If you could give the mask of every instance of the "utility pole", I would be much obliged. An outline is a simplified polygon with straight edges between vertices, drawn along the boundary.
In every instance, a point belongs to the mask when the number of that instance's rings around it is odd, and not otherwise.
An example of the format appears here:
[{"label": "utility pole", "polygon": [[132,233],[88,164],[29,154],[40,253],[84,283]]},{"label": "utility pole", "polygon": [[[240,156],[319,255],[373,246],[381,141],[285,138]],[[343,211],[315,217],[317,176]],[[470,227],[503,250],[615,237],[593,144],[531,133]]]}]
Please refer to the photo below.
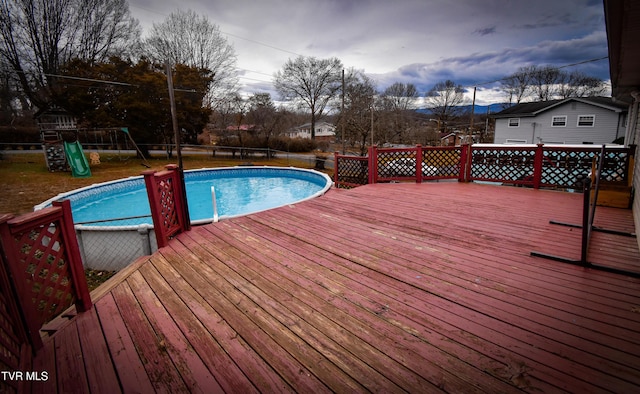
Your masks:
[{"label": "utility pole", "polygon": [[173,83],[172,72],[171,66],[169,61],[165,62],[166,67],[167,79],[169,95],[170,102],[170,106],[174,136],[176,147],[176,152],[178,160],[178,165],[181,171],[183,170],[183,166],[181,153],[180,140],[180,135],[178,127],[175,100]]},{"label": "utility pole", "polygon": [[470,122],[469,134],[471,142],[473,142],[472,140],[474,123],[475,107],[476,91],[477,87],[474,87],[472,105],[471,117]]},{"label": "utility pole", "polygon": [[372,97],[371,110],[371,127],[370,125],[371,133],[371,145],[373,148],[374,144],[374,122],[373,109],[374,111],[373,103],[373,99]]},{"label": "utility pole", "polygon": [[346,148],[344,120],[344,113],[345,91],[345,71],[346,70],[342,69],[342,82],[341,105],[341,113],[340,120],[341,126],[342,152],[343,156],[345,154]]},{"label": "utility pole", "polygon": [[170,62],[167,59],[166,64],[166,70],[171,112],[172,122],[176,147],[176,152],[178,160],[178,171],[180,182],[182,186],[183,195],[182,196],[184,217],[183,216],[183,221],[186,231],[191,228],[186,189],[180,143],[180,137],[177,119],[173,82],[172,71]]}]

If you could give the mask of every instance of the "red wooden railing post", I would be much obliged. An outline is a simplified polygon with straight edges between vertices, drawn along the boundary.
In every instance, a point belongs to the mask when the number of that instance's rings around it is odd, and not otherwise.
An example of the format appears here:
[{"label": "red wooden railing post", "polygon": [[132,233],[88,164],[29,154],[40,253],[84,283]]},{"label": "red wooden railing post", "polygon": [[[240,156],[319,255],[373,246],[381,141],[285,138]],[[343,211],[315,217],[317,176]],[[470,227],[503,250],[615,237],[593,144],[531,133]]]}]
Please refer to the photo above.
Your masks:
[{"label": "red wooden railing post", "polygon": [[541,182],[542,176],[542,172],[544,153],[543,148],[544,144],[538,143],[536,149],[534,159],[533,187],[535,189],[539,189]]},{"label": "red wooden railing post", "polygon": [[92,303],[89,292],[83,265],[73,221],[71,205],[70,200],[64,200],[62,201],[56,201],[51,204],[55,207],[60,207],[62,210],[62,216],[61,229],[63,233],[64,241],[68,256],[68,262],[76,291],[76,309],[80,312],[88,311],[92,307]]},{"label": "red wooden railing post", "polygon": [[185,194],[183,189],[178,166],[174,165],[168,165],[166,171],[157,172],[152,170],[144,171],[143,174],[150,206],[158,248],[161,248],[167,245],[169,238],[180,232],[188,230],[189,226],[187,224],[188,218],[185,206],[187,202],[184,198]]},{"label": "red wooden railing post", "polygon": [[179,194],[179,198],[178,202],[182,220],[181,226],[183,231],[189,231],[191,228],[188,206],[186,191],[186,187],[184,177],[184,172],[178,165],[174,164],[170,164],[165,166],[166,170],[173,171],[177,181],[174,185],[174,187]]},{"label": "red wooden railing post", "polygon": [[142,173],[144,179],[150,207],[151,214],[154,225],[154,230],[158,248],[164,247],[167,243],[166,228],[162,223],[161,216],[160,199],[154,178],[156,170],[147,170]]},{"label": "red wooden railing post", "polygon": [[339,164],[338,160],[340,159],[338,157],[340,152],[336,151],[334,153],[334,186],[337,187],[338,187],[339,183]]},{"label": "red wooden railing post", "polygon": [[368,179],[368,183],[371,184],[377,183],[378,174],[377,157],[377,147],[378,146],[374,145],[369,147],[368,158],[369,158],[368,163],[369,170]]},{"label": "red wooden railing post", "polygon": [[460,160],[460,164],[459,162],[460,167],[458,181],[461,182],[469,182],[470,178],[471,170],[471,156],[472,146],[467,143],[461,145]]},{"label": "red wooden railing post", "polygon": [[416,147],[416,161],[416,183],[422,183],[423,173],[422,169],[423,167],[423,152],[421,144],[417,144]]}]

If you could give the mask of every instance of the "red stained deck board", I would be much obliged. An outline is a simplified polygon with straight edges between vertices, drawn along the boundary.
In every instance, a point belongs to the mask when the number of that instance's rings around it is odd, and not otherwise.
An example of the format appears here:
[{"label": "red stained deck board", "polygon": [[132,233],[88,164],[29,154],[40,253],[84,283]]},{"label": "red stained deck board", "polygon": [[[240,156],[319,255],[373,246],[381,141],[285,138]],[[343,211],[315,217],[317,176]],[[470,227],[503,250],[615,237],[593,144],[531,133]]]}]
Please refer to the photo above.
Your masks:
[{"label": "red stained deck board", "polygon": [[[424,278],[428,278],[431,272],[446,272],[447,275],[454,275],[461,280],[470,283],[474,283],[474,281],[482,282],[482,286],[493,286],[499,293],[493,292],[499,297],[506,294],[520,296],[526,302],[533,303],[533,308],[537,308],[538,303],[549,307],[554,306],[561,309],[566,306],[566,299],[561,299],[557,301],[545,295],[545,284],[548,279],[544,277],[536,279],[534,278],[529,278],[530,283],[523,281],[518,283],[514,283],[510,286],[502,284],[498,285],[499,282],[505,283],[500,276],[502,274],[499,266],[494,274],[490,274],[486,272],[490,269],[484,264],[484,272],[479,277],[476,268],[471,266],[468,273],[461,271],[455,271],[451,268],[442,268],[437,266],[433,266],[429,273],[425,273]],[[408,246],[404,249],[408,251],[403,253],[403,257],[409,258],[410,257],[419,264],[426,264],[422,251],[416,253]],[[580,312],[584,311],[585,301],[594,296],[588,293],[583,299],[579,301],[577,305],[581,307]],[[586,315],[592,318],[601,316],[602,315],[594,310],[590,315],[588,309]],[[286,222],[285,218],[286,214],[280,213],[278,220],[281,222]],[[539,292],[538,299],[533,298],[530,302],[531,291],[534,293]],[[560,287],[547,287],[552,290],[564,292],[564,289]],[[340,242],[340,239],[350,235],[345,233],[343,237],[337,235],[335,242]],[[295,228],[294,223],[282,224],[286,227]],[[632,316],[628,308],[622,312],[627,316]],[[549,310],[548,314],[553,315],[555,311],[553,308],[546,308]],[[313,238],[317,236],[321,236],[321,232],[309,236],[309,238]],[[535,288],[541,285],[543,289],[541,292]],[[454,270],[460,270],[461,266],[457,264]],[[629,302],[638,301],[637,297]],[[611,308],[615,305],[608,305],[607,308]],[[311,225],[303,225],[308,228]],[[603,306],[602,311],[607,310]],[[466,282],[462,282],[463,287]],[[363,243],[368,241],[364,239]]]},{"label": "red stained deck board", "polygon": [[[202,361],[216,380],[212,382],[207,380],[201,383],[200,388],[208,392],[213,392],[215,388],[225,392],[235,392],[250,393],[257,392],[256,389],[217,343],[215,339],[200,322],[186,304],[179,299],[176,292],[171,286],[180,286],[189,285],[184,281],[179,281],[169,284],[161,276],[160,272],[152,265],[148,264],[140,269],[141,274],[153,289],[156,295],[166,309],[166,313],[171,317],[189,345],[187,349],[182,349],[177,353],[191,356],[194,352]],[[160,256],[152,258],[152,262],[162,268],[170,269],[170,265]],[[183,361],[191,370],[194,364],[199,365],[200,361],[190,358]],[[160,328],[164,330],[173,327],[173,323],[163,324]]]},{"label": "red stained deck board", "polygon": [[[223,269],[212,255],[208,262],[208,267],[211,271],[208,277],[224,296],[244,311],[245,315],[257,326],[266,332],[277,344],[290,352],[291,356],[300,362],[308,371],[326,384],[332,391],[360,391],[364,388],[355,380],[347,375],[344,371],[327,362],[323,355],[315,349],[306,345],[304,341],[287,329],[286,325],[269,314],[260,303],[246,294],[243,288],[230,282],[228,278],[220,273],[217,269]],[[192,240],[187,246],[194,251],[202,248],[201,244]],[[188,233],[180,238],[186,245],[190,234]],[[201,250],[198,254],[206,256],[206,252]],[[294,320],[288,324],[295,324]],[[266,299],[259,302],[267,302]]]},{"label": "red stained deck board", "polygon": [[100,323],[104,333],[104,337],[109,349],[118,377],[118,379],[124,392],[133,392],[144,393],[153,391],[153,387],[147,374],[128,330],[112,295],[108,293],[93,305],[99,316]]},{"label": "red stained deck board", "polygon": [[34,357],[30,370],[42,374],[42,372],[47,372],[48,379],[45,381],[39,381],[25,382],[26,385],[32,387],[25,388],[25,391],[34,394],[42,393],[44,394],[48,394],[57,390],[56,362],[56,354],[55,345],[53,340],[43,342],[43,347]]},{"label": "red stained deck board", "polygon": [[[198,290],[190,285],[194,282],[189,282],[190,276],[182,276],[173,266],[183,263],[175,249],[180,249],[181,244],[177,242],[172,242],[169,248],[165,248],[160,251],[165,259],[154,259],[153,263],[157,268],[172,285],[183,301],[214,338],[215,342],[221,347],[219,351],[228,355],[235,365],[231,367],[218,366],[219,362],[211,361],[215,369],[223,375],[229,375],[221,377],[221,386],[226,378],[233,380],[225,383],[232,386],[230,391],[237,391],[236,388],[242,389],[243,392],[249,392],[253,389],[241,385],[243,380],[248,379],[253,383],[254,387],[281,392],[293,392],[284,380],[257,354],[251,348],[222,318],[204,298],[200,295]],[[241,370],[245,376],[238,376],[236,369]],[[207,293],[209,289],[205,287],[199,291]]]},{"label": "red stained deck board", "polygon": [[139,304],[136,296],[126,281],[111,291],[134,345],[137,350],[151,383],[157,392],[182,393],[188,392],[187,386],[167,353],[166,346],[163,338],[156,334]]},{"label": "red stained deck board", "polygon": [[[283,219],[282,220],[282,215],[277,215],[279,216],[278,219],[279,220],[278,223],[281,223]],[[291,230],[291,231],[295,233],[295,230]],[[261,218],[265,216],[260,216]],[[295,211],[295,210],[296,209],[292,210]]]},{"label": "red stained deck board", "polygon": [[[363,270],[352,271],[351,274],[348,271],[342,270],[334,264],[330,264],[331,268],[337,271],[346,272],[345,275],[351,275],[354,280],[361,280],[364,278],[368,279],[372,274],[368,273]],[[286,245],[293,244],[295,240],[288,239],[282,242]],[[629,342],[619,342],[620,347],[624,347],[629,348]],[[261,227],[258,232],[261,234],[265,234],[268,230]],[[380,281],[385,281],[385,275],[375,280]],[[622,333],[628,335],[632,334],[631,332]],[[329,260],[332,256],[328,256]],[[375,289],[375,285],[371,287]],[[610,326],[606,326],[606,328],[610,328]],[[550,313],[554,312],[552,309]],[[334,258],[334,260],[338,258]]]},{"label": "red stained deck board", "polygon": [[[457,308],[460,309],[461,322],[460,320],[459,324],[461,324],[460,329],[468,328],[469,324],[467,321],[469,316],[469,310],[466,308]],[[455,304],[443,306],[436,304],[432,305],[445,310],[450,310],[451,308],[456,306]],[[496,321],[492,322],[485,323],[485,329],[480,329],[483,330],[487,329],[492,332],[491,326],[496,325]],[[504,333],[498,329],[495,335],[502,339]],[[283,222],[282,215],[278,215],[278,219],[277,223],[279,224]],[[300,237],[299,232],[300,230],[294,230],[295,235]],[[525,349],[521,351],[527,355],[529,350]],[[482,321],[483,315],[479,315],[476,317]],[[562,375],[557,378],[560,380],[565,380]],[[333,266],[327,262],[323,262],[324,265]],[[456,290],[450,290],[454,293],[456,293]],[[553,374],[553,371],[549,371],[550,373]],[[514,335],[518,335],[517,331]],[[518,338],[516,337],[516,343]],[[476,321],[475,317],[473,320]],[[398,274],[396,273],[394,276]]]},{"label": "red stained deck board", "polygon": [[54,340],[56,356],[56,370],[58,391],[62,393],[84,393],[89,391],[87,377],[85,372],[84,359],[80,345],[77,328],[76,324],[71,324],[68,329],[61,331],[55,336]]},{"label": "red stained deck board", "polygon": [[[354,339],[344,338],[344,344],[353,353],[360,356],[380,371],[384,371],[400,383],[407,382],[402,369],[398,370],[395,363],[402,363],[431,379],[434,385],[455,390],[455,382],[461,379],[469,379],[458,390],[470,391],[472,386],[484,380],[484,388],[492,387],[493,391],[507,391],[511,389],[496,381],[486,380],[481,371],[466,369],[452,363],[449,356],[427,342],[420,342],[415,331],[407,332],[401,327],[390,324],[377,315],[382,314],[394,314],[382,305],[378,304],[371,307],[357,303],[343,302],[346,296],[339,278],[335,281],[323,280],[314,261],[306,262],[305,257],[311,259],[310,254],[304,257],[289,253],[281,253],[269,247],[268,242],[263,244],[257,242],[258,235],[249,239],[238,239],[234,241],[228,238],[234,231],[228,225],[218,231],[212,226],[207,229],[212,232],[215,239],[224,238],[225,242],[241,248],[237,252],[258,258],[263,257],[253,263],[244,259],[242,266],[252,265],[256,278],[271,280],[271,286],[260,280],[260,288],[268,288],[288,282],[292,300],[282,301],[294,308],[303,301],[327,317],[320,319],[314,313],[309,320],[325,330],[333,329],[346,330],[358,338]],[[375,357],[360,349],[363,345],[357,346],[348,346],[357,342],[364,342],[378,348],[392,358],[385,361],[386,357]],[[459,346],[456,350],[464,353],[467,358],[482,361],[484,368],[496,369],[505,366],[477,356]],[[349,286],[356,294],[362,290],[371,291],[354,282]],[[317,294],[322,294],[327,289],[333,294],[321,301]],[[271,265],[265,261],[267,255],[273,259]],[[404,389],[412,391],[410,386],[403,385]],[[452,347],[446,342],[445,348]]]},{"label": "red stained deck board", "polygon": [[215,393],[222,393],[223,390],[177,326],[174,319],[182,319],[180,315],[173,316],[169,314],[160,300],[162,293],[156,295],[153,287],[160,290],[162,285],[153,281],[161,280],[159,275],[154,275],[147,271],[154,269],[147,263],[126,280],[138,301],[159,341],[157,345],[162,354],[168,356],[186,385],[189,392]]},{"label": "red stained deck board", "polygon": [[[399,390],[398,384],[404,385],[404,389],[411,391],[422,391],[435,388],[419,376],[396,364],[386,355],[374,347],[359,341],[352,332],[370,330],[374,331],[379,327],[370,327],[360,324],[354,331],[346,330],[329,319],[335,319],[343,312],[332,308],[327,309],[324,305],[318,303],[317,297],[278,274],[271,271],[250,257],[250,251],[245,249],[235,249],[235,244],[224,241],[230,246],[223,249],[228,258],[215,252],[215,245],[209,249],[211,253],[216,253],[220,260],[239,261],[233,265],[235,272],[256,286],[252,288],[255,298],[273,298],[273,302],[267,303],[271,314],[285,321],[293,319],[296,324],[290,324],[289,328],[311,345],[321,350],[334,363],[354,377],[367,376],[363,383],[368,390],[390,392]],[[398,378],[395,385],[377,371],[381,371]],[[346,352],[352,352],[357,358],[351,361]],[[213,237],[225,236],[221,233],[215,233]],[[455,381],[456,376],[450,376],[450,382]],[[224,277],[229,278],[232,274],[228,271]],[[410,358],[410,354],[405,353],[405,357]],[[422,364],[430,361],[422,359]],[[443,371],[444,376],[450,372]],[[205,234],[204,238],[211,238]]]},{"label": "red stained deck board", "polygon": [[[180,256],[185,264],[179,264],[173,265],[179,273],[201,290],[200,295],[210,304],[244,341],[252,346],[253,350],[278,372],[296,392],[325,392],[329,391],[326,385],[319,380],[301,363],[287,352],[287,348],[282,346],[278,340],[265,331],[269,328],[267,320],[263,326],[253,319],[259,312],[259,306],[244,302],[232,293],[218,288],[218,284],[222,279],[206,265],[203,265],[198,254],[201,254],[197,244],[185,244],[188,248],[176,248],[181,252]],[[189,238],[181,236],[181,242]],[[280,327],[276,327],[275,332],[279,331]],[[170,247],[176,249],[175,243]]]},{"label": "red stained deck board", "polygon": [[[563,286],[571,285],[572,276],[561,276],[560,272],[569,272],[570,275],[575,276],[575,271],[584,269],[577,267],[571,266],[564,264],[559,265],[555,263],[551,264],[547,260],[539,259],[530,260],[528,254],[529,248],[521,249],[508,248],[509,244],[505,242],[500,243],[502,247],[494,253],[498,256],[512,250],[510,258],[519,261],[525,261],[538,263],[542,266],[544,271],[539,270],[535,271],[536,267],[532,265],[533,271],[526,266],[517,267],[521,274],[525,274],[529,271],[538,275],[543,271],[547,277],[551,268],[554,276],[550,278],[552,280],[557,277],[562,282]],[[471,259],[476,256],[486,258],[494,256],[487,253],[486,245],[479,244],[471,239],[458,242],[455,240],[448,240],[441,249],[447,254],[451,251],[455,251],[459,252],[463,255],[469,255]],[[417,228],[411,225],[411,218],[406,218],[396,219],[396,215],[388,216],[381,219],[385,224],[385,231],[396,228],[393,226],[399,226],[402,231],[400,235],[404,238],[411,239],[412,234],[415,240],[416,233],[407,234],[406,228]],[[426,235],[429,242],[436,242],[443,243],[440,237],[429,237],[429,230],[425,228]],[[350,219],[341,220],[343,212],[338,212],[334,220],[341,222],[335,225],[342,223],[348,223]],[[424,223],[422,227],[431,227],[434,222],[445,221],[436,218]],[[606,275],[600,276],[601,281],[606,281],[610,278],[619,277],[619,275]],[[331,211],[331,206],[327,206],[326,201],[320,210]],[[508,236],[501,237],[502,239],[511,238],[511,232],[507,232]],[[617,280],[616,286],[624,285],[623,281]],[[552,237],[554,241],[558,244],[557,237]],[[635,258],[639,258],[636,247]],[[503,269],[510,269],[511,267],[503,267]],[[374,217],[371,222],[378,220]],[[535,246],[532,242],[531,249]],[[338,202],[335,206],[341,206]],[[420,237],[420,232],[416,234]],[[579,254],[579,251],[574,252]]]},{"label": "red stained deck board", "polygon": [[[479,278],[483,280],[502,279],[505,267],[503,262],[495,262],[490,254],[483,260],[475,261],[471,263],[464,262],[466,256],[456,256],[452,248],[446,245],[437,249],[438,245],[411,244],[403,243],[400,238],[404,239],[408,237],[391,235],[390,237],[398,239],[391,241],[394,247],[404,250],[403,256],[411,256],[421,264],[428,266],[432,263],[425,258],[432,256],[438,264],[431,267],[435,271],[447,270],[447,274],[454,274],[464,280],[472,281]],[[344,227],[342,232],[337,234],[334,230],[330,235],[325,233],[322,225],[315,225],[316,229],[315,233],[308,236],[307,240],[323,236],[334,245],[344,244],[344,248],[336,247],[336,251],[348,248],[350,242],[356,242],[354,238],[365,231],[350,232],[355,227],[352,223],[349,228]],[[520,282],[519,286],[524,286],[525,296],[529,295],[531,288],[549,282],[549,272],[540,270],[537,275],[544,274],[544,277],[524,278],[534,283],[532,285],[525,281]],[[380,233],[365,236],[358,240],[361,246],[353,249],[372,248],[371,244],[382,244],[386,239],[377,237]],[[277,213],[279,222],[286,222],[286,218],[289,212],[282,211]],[[278,223],[283,229],[291,225],[290,232],[295,227],[296,221],[284,223]],[[477,265],[482,263],[483,269],[482,275],[478,276]],[[314,224],[300,224],[307,229],[314,227]],[[446,266],[446,261],[456,261],[455,265]],[[496,271],[493,276],[486,273],[492,270]],[[361,257],[366,258],[367,253],[361,253]],[[518,282],[519,278],[515,276],[513,280]],[[637,297],[630,299],[637,302]],[[373,238],[376,242],[370,242]],[[530,256],[525,258],[531,260]],[[421,250],[416,250],[417,246]],[[557,288],[554,290],[562,290]]]},{"label": "red stained deck board", "polygon": [[97,315],[96,311],[93,307],[92,309],[77,316],[76,320],[83,357],[90,391],[93,393],[116,393],[120,391],[119,383],[116,374],[102,331]]}]

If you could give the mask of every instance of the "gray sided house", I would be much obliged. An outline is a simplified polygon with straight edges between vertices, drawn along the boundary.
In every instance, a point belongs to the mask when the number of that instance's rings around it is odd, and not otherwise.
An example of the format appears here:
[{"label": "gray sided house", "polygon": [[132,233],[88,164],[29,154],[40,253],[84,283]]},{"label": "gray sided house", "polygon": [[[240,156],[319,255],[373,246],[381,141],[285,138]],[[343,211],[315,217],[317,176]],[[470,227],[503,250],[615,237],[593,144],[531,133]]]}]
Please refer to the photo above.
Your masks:
[{"label": "gray sided house", "polygon": [[519,103],[492,116],[496,119],[494,143],[533,144],[541,143],[550,144],[603,144],[612,143],[617,139],[625,136],[628,104],[617,103],[608,97],[586,97],[584,98],[571,98],[541,102]]}]

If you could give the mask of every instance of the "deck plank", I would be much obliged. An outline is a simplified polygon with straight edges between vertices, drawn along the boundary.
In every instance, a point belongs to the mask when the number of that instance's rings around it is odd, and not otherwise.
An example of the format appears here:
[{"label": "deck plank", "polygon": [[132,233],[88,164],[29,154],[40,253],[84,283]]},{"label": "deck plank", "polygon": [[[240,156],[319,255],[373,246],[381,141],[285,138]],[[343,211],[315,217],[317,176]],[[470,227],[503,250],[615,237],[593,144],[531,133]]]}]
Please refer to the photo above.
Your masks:
[{"label": "deck plank", "polygon": [[[223,256],[210,248],[209,253],[215,253],[219,259],[238,262],[234,267],[235,272],[253,283],[255,287],[251,288],[254,299],[269,298],[274,300],[268,303],[270,313],[284,323],[288,323],[288,327],[310,345],[318,349],[336,365],[353,377],[366,376],[370,377],[364,383],[367,389],[373,391],[395,392],[399,390],[398,384],[404,385],[404,389],[410,391],[422,391],[433,387],[418,375],[398,366],[382,352],[374,347],[359,341],[355,335],[329,319],[326,315],[334,315],[333,319],[339,319],[340,311],[332,308],[327,311],[321,311],[324,305],[319,305],[315,296],[304,289],[250,258],[250,250],[242,248],[225,248],[224,253],[227,257]],[[378,371],[382,370],[391,376],[400,378],[394,384]],[[379,328],[377,327],[368,327],[362,324],[357,328],[365,332]],[[225,241],[229,246],[236,247],[244,244]],[[265,249],[257,249],[262,256],[266,258]],[[204,239],[212,237],[202,232]],[[212,235],[217,238],[224,234],[217,233]],[[350,359],[350,353],[358,357]],[[367,362],[376,366],[369,366]],[[230,273],[226,273],[228,279]],[[289,323],[293,319],[295,323]]]},{"label": "deck plank", "polygon": [[165,340],[154,331],[128,282],[123,282],[111,291],[125,324],[155,391],[166,393],[187,393],[188,389],[178,370],[167,353]]},{"label": "deck plank", "polygon": [[[247,378],[229,358],[213,337],[195,316],[189,307],[180,300],[175,291],[171,286],[188,285],[184,282],[168,284],[157,269],[162,268],[168,268],[169,264],[157,255],[151,261],[155,264],[141,267],[140,271],[166,309],[167,315],[171,317],[182,334],[188,342],[189,346],[180,350],[179,354],[188,354],[195,353],[202,361],[216,380],[215,382],[203,381],[200,386],[208,392],[213,392],[215,388],[223,392],[237,392],[248,393],[257,392],[256,388],[249,382]],[[194,364],[200,365],[197,361],[184,359],[184,362],[192,369]],[[161,328],[166,331],[168,324],[163,324]]]},{"label": "deck plank", "polygon": [[104,393],[109,394],[116,393],[121,391],[114,367],[103,335],[97,335],[102,331],[95,308],[92,309],[78,316],[76,320],[83,357],[90,391],[93,393]]},{"label": "deck plank", "polygon": [[[211,256],[207,261],[210,272],[207,276],[223,295],[245,313],[246,317],[259,327],[281,347],[287,350],[297,361],[301,363],[308,374],[312,374],[334,391],[362,391],[363,389],[358,382],[349,376],[343,371],[327,361],[323,354],[308,346],[303,340],[288,329],[286,324],[278,320],[272,315],[254,298],[250,297],[247,291],[252,285],[242,278],[238,278],[240,282],[232,283],[227,275],[234,275],[231,271],[213,255],[210,255],[203,245],[192,239],[187,242],[186,238],[191,238],[191,234],[187,232],[181,239],[191,250],[198,251],[200,255]],[[296,320],[292,320],[287,324],[297,324]],[[268,302],[267,299],[260,302]]]},{"label": "deck plank", "polygon": [[[171,282],[178,294],[195,316],[207,329],[210,334],[221,347],[220,351],[227,354],[244,376],[237,376],[238,371],[227,366],[228,360],[212,362],[213,367],[222,362],[220,367],[215,369],[225,375],[232,375],[223,379],[233,379],[229,383],[234,390],[238,385],[245,392],[251,392],[252,388],[243,386],[243,380],[248,378],[254,387],[283,393],[293,392],[290,386],[257,354],[253,350],[224,320],[208,302],[199,294],[198,289],[191,286],[190,275],[183,276],[175,269],[175,265],[183,264],[177,251],[183,245],[178,242],[174,242],[167,248],[159,251],[166,259],[153,260],[153,264],[161,271],[165,278],[172,278]],[[203,287],[200,291],[207,293],[207,288]],[[201,283],[196,281],[195,286]]]},{"label": "deck plank", "polygon": [[[112,391],[155,392],[370,392],[631,392],[640,386],[640,279],[530,256],[532,250],[579,258],[580,230],[549,223],[549,219],[579,224],[581,196],[551,191],[450,182],[437,183],[368,185],[351,190],[331,190],[325,196],[301,203],[198,227],[180,235],[150,257],[141,258],[94,294],[95,310],[72,318],[48,338],[32,367],[50,371],[50,388],[87,390],[111,383]],[[635,238],[594,232],[589,256],[594,262],[640,271],[640,255]],[[595,225],[633,232],[631,211],[597,208]],[[48,391],[36,381],[31,392]],[[113,368],[96,372],[100,361]],[[93,347],[101,350],[94,355],[86,352]]]},{"label": "deck plank", "polygon": [[297,392],[329,392],[327,386],[318,379],[299,361],[287,352],[287,348],[280,345],[276,338],[266,331],[267,324],[262,325],[260,321],[255,321],[252,317],[259,312],[258,307],[247,302],[243,303],[231,293],[231,298],[227,299],[225,291],[219,289],[217,283],[223,279],[206,264],[202,264],[201,258],[209,262],[213,257],[199,251],[197,245],[192,243],[189,237],[181,235],[180,240],[185,245],[184,249],[174,243],[171,247],[179,252],[184,264],[173,265],[178,272],[197,288],[201,290],[200,295],[212,306],[243,341],[251,345],[252,349],[285,379],[286,383]]},{"label": "deck plank", "polygon": [[[469,323],[466,321],[471,317],[474,322],[484,322],[482,326],[478,327],[478,331],[483,331],[494,332],[493,338],[485,333],[485,339],[490,343],[495,343],[496,339],[504,341],[503,335],[505,331],[510,334],[515,338],[523,336],[523,334],[513,330],[511,325],[486,319],[482,310],[476,316],[470,315],[469,306],[478,305],[476,292],[473,292],[468,299],[463,298],[456,300],[452,304],[441,305],[432,302],[432,306],[437,307],[441,310],[445,311],[450,310],[459,310],[459,315],[461,318],[457,322],[459,329],[469,330]],[[441,298],[446,298],[445,293],[452,292],[459,296],[461,291],[444,286],[441,292],[437,293]],[[289,229],[292,223],[287,222],[280,213],[277,221],[269,221],[275,223]],[[532,352],[526,346],[518,352],[524,357],[530,356]],[[553,361],[548,359],[549,355],[541,351],[537,358],[546,362]],[[393,278],[404,277],[398,271],[397,266],[394,266]],[[419,292],[415,292],[417,300],[424,302],[423,295]],[[553,376],[554,372],[552,367],[545,373]],[[406,275],[407,281],[411,280],[412,270]],[[564,359],[558,358],[554,362],[562,363]],[[553,343],[547,343],[547,348],[553,348]],[[488,303],[486,309],[492,309],[492,304]],[[459,308],[456,304],[461,303],[466,306]],[[541,343],[534,343],[529,346],[540,346]],[[518,340],[514,342],[513,346],[519,346]],[[433,293],[437,289],[431,288],[429,291]],[[549,341],[542,338],[542,344]],[[296,232],[296,236],[300,237],[300,232]],[[574,387],[579,384],[579,382],[574,382]],[[367,295],[371,292],[369,288]],[[311,235],[311,238],[318,238]],[[362,264],[366,264],[363,259]],[[504,324],[504,328],[499,326]],[[388,261],[389,260],[385,260],[385,265]],[[567,380],[560,378],[558,380]]]},{"label": "deck plank", "polygon": [[56,367],[57,381],[58,391],[62,393],[84,393],[89,392],[89,388],[87,378],[85,371],[84,358],[81,348],[76,324],[70,324],[67,329],[62,331],[55,337]]},{"label": "deck plank", "polygon": [[[212,393],[222,393],[223,390],[187,340],[160,300],[163,294],[156,294],[155,289],[162,289],[162,284],[158,283],[162,278],[154,272],[151,264],[145,264],[138,272],[131,275],[127,281],[138,301],[159,341],[157,346],[162,353],[168,356],[186,385],[189,392]],[[182,319],[182,315],[178,313],[174,318]]]},{"label": "deck plank", "polygon": [[130,392],[144,393],[153,391],[153,386],[146,372],[141,359],[137,352],[136,347],[116,304],[113,295],[110,293],[99,299],[94,305],[97,312],[104,335],[107,344],[123,391]]},{"label": "deck plank", "polygon": [[[344,342],[351,352],[366,360],[379,371],[383,371],[409,392],[415,388],[408,385],[412,380],[407,379],[406,368],[413,369],[423,377],[430,378],[433,385],[455,389],[458,383],[468,391],[484,376],[476,371],[466,369],[462,371],[459,366],[451,363],[447,353],[425,341],[421,342],[413,329],[406,333],[406,326],[391,325],[380,318],[380,314],[394,314],[384,304],[367,302],[343,302],[350,298],[349,292],[369,294],[376,291],[360,285],[357,280],[344,284],[344,279],[334,275],[323,280],[321,271],[332,271],[334,267],[325,260],[321,266],[317,261],[308,260],[312,253],[308,253],[304,256],[284,252],[279,256],[266,251],[270,248],[267,242],[262,244],[256,241],[259,235],[254,235],[250,238],[236,239],[235,246],[247,245],[240,253],[247,255],[253,255],[257,258],[269,255],[274,257],[271,265],[260,259],[265,268],[256,267],[256,272],[265,278],[270,278],[275,283],[282,285],[285,279],[292,282],[292,293],[296,298],[279,301],[296,307],[298,299],[308,303],[332,321],[315,323],[324,330],[346,330],[346,333],[333,338],[344,337]],[[229,225],[216,232],[214,227],[208,227],[215,237],[231,242],[228,238],[234,231]],[[489,369],[491,360],[474,357],[462,348],[457,350]],[[383,352],[385,355],[367,353],[362,347],[367,344],[372,348],[374,352]],[[507,387],[495,382],[494,391],[508,391]],[[329,290],[329,297],[320,301],[316,295]],[[365,342],[357,348],[348,345],[358,342]],[[317,313],[306,317],[315,320],[319,319]],[[266,231],[258,228],[259,233],[264,235]],[[291,247],[295,250],[295,243],[290,243]],[[269,288],[264,283],[260,288]],[[502,366],[492,365],[494,369]],[[277,237],[285,237],[278,233]]]}]

